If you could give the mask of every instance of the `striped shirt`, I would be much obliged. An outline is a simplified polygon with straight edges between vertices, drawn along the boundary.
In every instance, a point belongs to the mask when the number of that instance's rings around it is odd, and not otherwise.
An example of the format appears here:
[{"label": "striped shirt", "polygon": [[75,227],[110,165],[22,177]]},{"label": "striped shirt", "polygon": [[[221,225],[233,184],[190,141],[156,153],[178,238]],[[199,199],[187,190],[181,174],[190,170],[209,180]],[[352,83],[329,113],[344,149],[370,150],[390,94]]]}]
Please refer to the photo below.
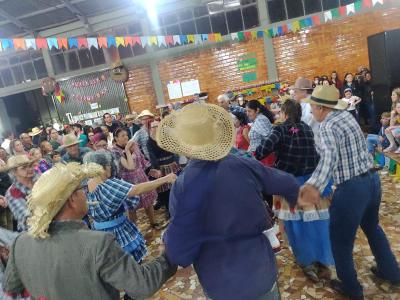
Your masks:
[{"label": "striped shirt", "polygon": [[322,122],[320,126],[318,151],[320,155],[320,160],[316,169],[311,177],[306,183],[314,186],[322,193],[330,178],[332,177],[336,186],[359,175],[366,173],[369,169],[373,167],[373,163],[372,158],[367,149],[366,141],[360,127],[355,119],[351,114],[346,111],[342,111],[334,110],[327,115],[326,119]]}]

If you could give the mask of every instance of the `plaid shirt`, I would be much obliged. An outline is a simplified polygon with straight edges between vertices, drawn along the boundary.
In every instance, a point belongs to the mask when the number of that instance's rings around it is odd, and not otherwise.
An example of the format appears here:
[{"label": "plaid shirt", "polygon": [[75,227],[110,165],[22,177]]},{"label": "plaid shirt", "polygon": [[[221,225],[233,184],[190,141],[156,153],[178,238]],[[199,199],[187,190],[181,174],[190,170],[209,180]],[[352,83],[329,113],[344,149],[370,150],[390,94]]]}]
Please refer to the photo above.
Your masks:
[{"label": "plaid shirt", "polygon": [[249,148],[249,152],[254,152],[257,148],[267,136],[271,133],[272,127],[272,125],[268,118],[262,114],[259,114],[256,118],[250,129],[249,134],[250,144]]},{"label": "plaid shirt", "polygon": [[246,115],[246,109],[240,106],[236,105],[229,105],[229,110],[232,114],[233,113],[237,112],[242,113]]},{"label": "plaid shirt", "polygon": [[134,135],[132,139],[139,145],[142,152],[147,160],[150,160],[150,155],[147,147],[147,143],[149,139],[149,135],[147,131],[143,128],[139,129]]},{"label": "plaid shirt", "polygon": [[[14,217],[18,223],[17,227],[19,232],[28,230],[26,222],[27,219],[30,215],[27,205],[27,196],[31,193],[31,189],[27,187],[18,181],[14,181],[7,191],[5,197],[8,205]],[[36,174],[33,178],[33,182],[36,182],[39,177],[40,176]]]},{"label": "plaid shirt", "polygon": [[373,166],[373,162],[371,156],[368,152],[365,139],[360,127],[355,119],[346,111],[335,111],[328,114],[325,120],[320,124],[320,130],[318,150],[321,158],[315,171],[307,183],[313,185],[322,193],[330,178],[333,177],[335,185],[338,185],[357,176],[365,173]]},{"label": "plaid shirt", "polygon": [[306,123],[302,122],[296,124],[287,121],[282,124],[273,127],[270,135],[258,146],[255,154],[256,158],[260,160],[266,157],[273,152],[275,152],[277,159],[275,164],[276,168],[292,174],[295,176],[302,176],[313,173],[318,163],[319,158],[315,146],[313,131]]}]

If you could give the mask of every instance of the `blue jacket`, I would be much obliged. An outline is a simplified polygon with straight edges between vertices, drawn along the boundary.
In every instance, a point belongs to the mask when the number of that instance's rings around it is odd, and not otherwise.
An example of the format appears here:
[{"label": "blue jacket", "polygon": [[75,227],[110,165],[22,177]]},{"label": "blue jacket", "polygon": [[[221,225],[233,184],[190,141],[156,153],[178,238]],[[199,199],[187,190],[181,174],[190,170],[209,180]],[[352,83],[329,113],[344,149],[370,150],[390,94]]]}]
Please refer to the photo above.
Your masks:
[{"label": "blue jacket", "polygon": [[164,235],[167,256],[171,262],[185,267],[193,264],[204,290],[209,297],[216,300],[223,299],[233,300],[238,299],[249,300],[257,298],[268,292],[276,281],[277,277],[277,269],[274,254],[269,242],[263,233],[267,226],[267,212],[262,200],[262,193],[269,194],[282,195],[294,206],[297,199],[299,185],[293,176],[279,170],[265,167],[259,162],[251,158],[229,155],[225,158],[216,162],[208,161],[191,160],[175,183],[171,191],[170,204],[171,222]]}]

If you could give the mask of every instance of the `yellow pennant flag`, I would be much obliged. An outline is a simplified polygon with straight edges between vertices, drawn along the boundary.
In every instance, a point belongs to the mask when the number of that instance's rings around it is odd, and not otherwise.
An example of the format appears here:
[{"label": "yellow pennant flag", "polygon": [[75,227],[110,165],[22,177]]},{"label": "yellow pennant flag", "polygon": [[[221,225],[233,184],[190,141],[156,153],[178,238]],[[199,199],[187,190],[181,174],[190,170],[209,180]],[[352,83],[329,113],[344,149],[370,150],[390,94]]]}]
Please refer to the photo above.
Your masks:
[{"label": "yellow pennant flag", "polygon": [[251,33],[252,39],[256,39],[257,37],[257,32],[255,31],[251,31]]},{"label": "yellow pennant flag", "polygon": [[158,44],[157,37],[158,36],[150,36],[148,40],[150,45],[156,45]]},{"label": "yellow pennant flag", "polygon": [[296,32],[300,30],[300,22],[298,21],[294,21],[292,24],[293,33],[294,32]]},{"label": "yellow pennant flag", "polygon": [[222,37],[220,33],[216,33],[215,36],[215,41],[218,42],[222,41]]},{"label": "yellow pennant flag", "polygon": [[187,35],[188,44],[189,43],[194,43],[195,41],[195,36],[193,35]]},{"label": "yellow pennant flag", "polygon": [[125,46],[125,41],[124,37],[115,37],[116,44],[117,48],[121,45],[121,46]]}]

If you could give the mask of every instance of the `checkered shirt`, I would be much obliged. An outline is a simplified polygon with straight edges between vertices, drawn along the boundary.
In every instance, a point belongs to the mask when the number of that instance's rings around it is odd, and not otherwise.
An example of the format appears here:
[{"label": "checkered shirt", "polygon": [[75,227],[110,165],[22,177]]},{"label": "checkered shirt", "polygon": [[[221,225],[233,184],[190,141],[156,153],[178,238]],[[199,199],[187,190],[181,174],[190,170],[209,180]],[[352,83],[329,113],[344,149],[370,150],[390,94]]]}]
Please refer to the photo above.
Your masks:
[{"label": "checkered shirt", "polygon": [[147,131],[143,128],[139,129],[134,135],[132,139],[133,140],[139,145],[142,152],[147,160],[150,160],[150,155],[147,147],[147,143],[149,139],[149,135]]},{"label": "checkered shirt", "polygon": [[330,178],[332,177],[336,186],[359,175],[366,173],[373,165],[372,157],[368,152],[365,138],[356,120],[351,114],[346,111],[341,111],[333,110],[320,125],[318,152],[320,155],[320,160],[318,166],[307,183],[313,185],[322,193]]},{"label": "checkered shirt", "polygon": [[249,148],[249,152],[255,152],[257,148],[261,144],[264,139],[268,137],[271,132],[272,128],[272,125],[268,118],[262,114],[259,114],[256,118],[250,129],[249,134],[250,144]]},{"label": "checkered shirt", "polygon": [[236,105],[229,105],[229,110],[232,114],[233,113],[237,112],[242,113],[246,115],[246,109],[240,106]]}]

